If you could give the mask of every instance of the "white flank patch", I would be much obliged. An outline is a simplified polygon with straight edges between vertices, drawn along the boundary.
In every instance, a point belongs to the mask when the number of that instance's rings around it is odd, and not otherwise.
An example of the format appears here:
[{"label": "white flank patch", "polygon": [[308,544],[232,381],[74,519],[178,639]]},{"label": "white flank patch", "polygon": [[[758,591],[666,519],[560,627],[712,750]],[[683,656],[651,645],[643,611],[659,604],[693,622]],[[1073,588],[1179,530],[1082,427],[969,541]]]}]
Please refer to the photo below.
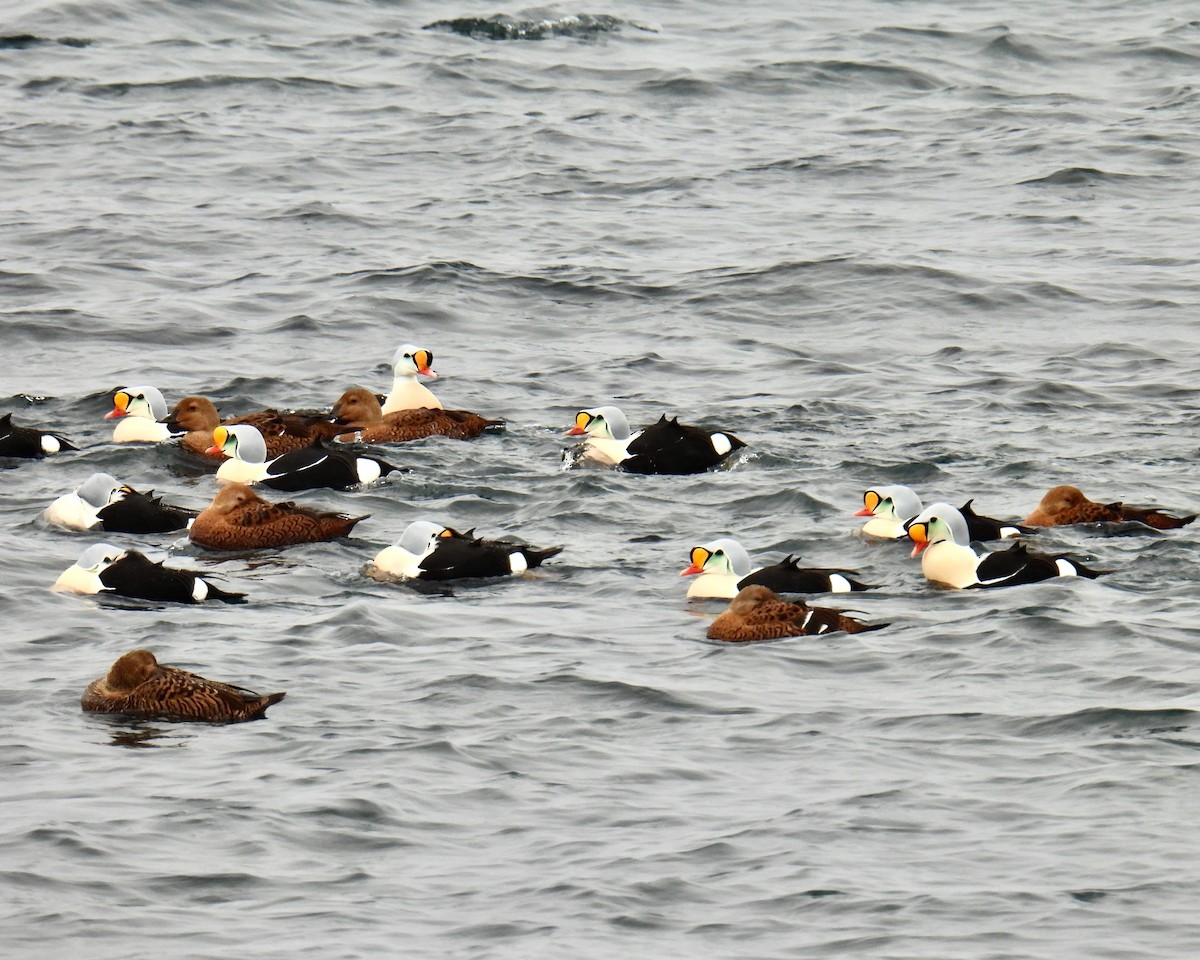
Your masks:
[{"label": "white flank patch", "polygon": [[515,575],[525,572],[528,568],[527,562],[523,554],[518,551],[509,555],[510,572]]},{"label": "white flank patch", "polygon": [[851,585],[848,579],[838,574],[830,574],[829,578],[830,582],[830,591],[834,593],[840,593],[851,592]]},{"label": "white flank patch", "polygon": [[710,441],[716,453],[723,456],[731,451],[732,445],[727,436],[722,433],[715,433],[710,436]]},{"label": "white flank patch", "polygon": [[381,475],[381,467],[376,461],[365,458],[360,458],[356,460],[357,472],[360,483],[365,484],[371,483],[379,479]]},{"label": "white flank patch", "polygon": [[1074,565],[1069,561],[1059,557],[1055,562],[1060,576],[1077,576],[1077,571]]},{"label": "white flank patch", "polygon": [[59,452],[61,448],[59,441],[55,437],[48,435],[42,435],[40,442],[42,450],[46,454],[54,454]]},{"label": "white flank patch", "polygon": [[194,582],[192,592],[192,598],[198,602],[201,602],[208,598],[208,586],[201,578],[197,577]]}]

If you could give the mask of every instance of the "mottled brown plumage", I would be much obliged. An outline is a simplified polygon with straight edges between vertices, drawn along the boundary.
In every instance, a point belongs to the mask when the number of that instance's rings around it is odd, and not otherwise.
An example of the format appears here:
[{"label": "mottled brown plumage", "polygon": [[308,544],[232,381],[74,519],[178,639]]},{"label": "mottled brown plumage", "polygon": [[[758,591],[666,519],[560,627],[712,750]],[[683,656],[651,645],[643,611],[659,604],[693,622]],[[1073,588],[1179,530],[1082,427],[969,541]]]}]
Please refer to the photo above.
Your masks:
[{"label": "mottled brown plumage", "polygon": [[313,413],[288,413],[275,410],[267,410],[222,420],[214,404],[205,397],[191,396],[179,400],[166,422],[171,431],[186,430],[186,434],[180,438],[180,445],[190,452],[215,460],[227,459],[223,453],[207,453],[213,445],[213,431],[217,426],[247,424],[255,426],[263,436],[266,444],[268,460],[307,446],[317,439],[331,440],[345,428],[334,425],[327,414]]},{"label": "mottled brown plumage", "polygon": [[134,650],[118,659],[105,677],[91,682],[81,697],[81,707],[86,712],[117,713],[149,718],[227,723],[263,718],[268,707],[284,698],[284,692],[261,695],[237,686],[209,680],[180,669],[159,665],[153,654],[145,650]]},{"label": "mottled brown plumage", "polygon": [[770,588],[759,585],[751,585],[740,590],[727,609],[714,620],[707,633],[709,639],[736,642],[760,641],[798,636],[817,635],[839,631],[854,633],[878,629],[887,624],[868,625],[830,608],[810,607],[801,602],[794,603],[782,601]]},{"label": "mottled brown plumage", "polygon": [[1176,529],[1195,521],[1196,515],[1177,517],[1158,510],[1131,506],[1118,501],[1104,504],[1091,501],[1078,488],[1067,485],[1059,485],[1047,492],[1035,510],[1023,523],[1036,526],[1049,526],[1096,522],[1136,521],[1158,529]]},{"label": "mottled brown plumage", "polygon": [[502,420],[490,420],[467,411],[424,408],[409,409],[384,414],[377,396],[364,388],[353,388],[342,395],[333,407],[333,418],[353,431],[342,436],[343,440],[359,440],[371,443],[394,443],[410,441],[430,436],[443,436],[455,439],[471,439],[478,436],[486,429],[504,424]]},{"label": "mottled brown plumage", "polygon": [[196,517],[188,534],[193,542],[210,549],[235,550],[279,547],[292,544],[332,540],[348,535],[356,524],[365,518],[315,510],[289,502],[273,503],[261,498],[243,483],[229,483],[218,492],[210,505]]}]

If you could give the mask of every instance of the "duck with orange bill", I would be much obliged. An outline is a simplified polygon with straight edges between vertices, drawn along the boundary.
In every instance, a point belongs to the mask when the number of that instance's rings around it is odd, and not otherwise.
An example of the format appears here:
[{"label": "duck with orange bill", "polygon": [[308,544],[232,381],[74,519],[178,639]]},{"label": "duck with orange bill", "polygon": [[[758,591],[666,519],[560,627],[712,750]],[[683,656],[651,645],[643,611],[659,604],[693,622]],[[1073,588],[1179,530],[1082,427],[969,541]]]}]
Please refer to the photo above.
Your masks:
[{"label": "duck with orange bill", "polygon": [[[911,488],[901,485],[888,485],[867,489],[863,494],[864,506],[854,515],[871,517],[860,530],[864,534],[885,539],[902,539],[906,536],[905,523],[922,511],[921,500]],[[982,542],[1032,534],[1038,532],[1031,527],[978,514],[974,511],[972,497],[959,510],[967,524],[970,540]]]},{"label": "duck with orange bill", "polygon": [[966,522],[960,511],[946,503],[937,503],[925,509],[906,524],[907,535],[914,543],[911,557],[921,557],[922,571],[929,581],[958,589],[1009,586],[1036,582],[1057,577],[1080,577],[1093,579],[1108,571],[1094,571],[1066,554],[1041,554],[1029,552],[1023,543],[1017,543],[1006,550],[979,555],[974,552]]},{"label": "duck with orange bill", "polygon": [[213,432],[213,446],[207,453],[222,452],[228,457],[217,471],[216,480],[223,483],[260,483],[271,488],[289,492],[322,488],[346,489],[353,486],[369,484],[399,469],[383,460],[327,447],[319,440],[306,447],[286,453],[268,462],[265,440],[255,426],[243,424],[217,427]]},{"label": "duck with orange bill", "polygon": [[171,432],[164,420],[168,415],[168,408],[162,393],[152,385],[119,388],[114,395],[114,406],[104,419],[120,419],[113,432],[113,442],[160,442],[171,438]]},{"label": "duck with orange bill", "polygon": [[[580,410],[566,437],[585,437],[579,460],[638,474],[677,475],[701,473],[725,463],[735,451],[747,445],[733,434],[679,423],[677,417],[669,419],[665,416],[636,432],[631,431],[628,420],[619,407],[608,405]],[[569,465],[571,452],[565,451],[563,461]]]},{"label": "duck with orange bill", "polygon": [[438,376],[432,369],[433,351],[410,344],[403,344],[396,352],[393,358],[393,385],[382,406],[382,413],[386,415],[396,411],[420,408],[441,409],[443,405],[431,391],[417,380],[418,375],[432,380]]},{"label": "duck with orange bill", "polygon": [[839,593],[868,590],[874,586],[855,579],[857,571],[840,568],[801,568],[798,559],[790,555],[776,564],[755,569],[748,553],[739,541],[731,538],[721,538],[692,548],[690,552],[690,565],[680,572],[680,576],[696,576],[689,586],[687,593],[688,598],[733,598],[744,587],[756,584],[766,586],[778,594]]}]

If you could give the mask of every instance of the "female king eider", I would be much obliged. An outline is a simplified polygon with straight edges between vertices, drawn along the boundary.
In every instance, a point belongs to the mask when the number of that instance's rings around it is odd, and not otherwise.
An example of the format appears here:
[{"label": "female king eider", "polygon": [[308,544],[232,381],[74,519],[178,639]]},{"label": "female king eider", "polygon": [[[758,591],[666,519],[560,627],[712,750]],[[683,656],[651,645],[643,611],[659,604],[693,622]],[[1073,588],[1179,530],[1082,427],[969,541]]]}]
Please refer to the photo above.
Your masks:
[{"label": "female king eider", "polygon": [[152,561],[136,550],[124,550],[102,542],[87,548],[75,563],[60,575],[53,587],[56,592],[71,592],[89,595],[105,593],[138,599],[190,603],[200,603],[210,599],[228,603],[243,603],[246,595],[222,590],[196,572],[165,567],[162,562]]},{"label": "female king eider", "polygon": [[387,576],[436,581],[471,578],[484,578],[517,575],[539,566],[547,559],[560,553],[564,547],[537,548],[516,541],[483,539],[474,536],[472,531],[462,534],[451,528],[429,521],[413,521],[397,541],[377,554],[371,564],[372,572]]},{"label": "female king eider", "polygon": [[1062,576],[1075,576],[1093,579],[1108,571],[1093,571],[1064,554],[1050,555],[1029,553],[1023,543],[1014,544],[1010,549],[978,556],[970,545],[971,540],[965,519],[959,511],[948,504],[938,503],[927,508],[907,523],[907,533],[915,545],[910,556],[921,557],[922,571],[928,580],[958,589],[1006,586],[1031,583]]},{"label": "female king eider", "polygon": [[759,584],[753,584],[740,590],[725,611],[714,619],[707,632],[708,639],[730,642],[749,642],[779,639],[790,637],[821,635],[834,632],[858,633],[882,629],[890,624],[867,624],[832,608],[810,607],[803,603],[791,603],[782,600],[768,588]]},{"label": "female king eider", "polygon": [[327,448],[319,440],[306,447],[286,453],[267,462],[267,449],[263,436],[256,427],[244,424],[218,427],[213,431],[213,446],[207,453],[222,452],[229,457],[217,471],[216,480],[226,483],[261,483],[274,489],[290,492],[322,488],[346,489],[356,485],[371,483],[398,468],[378,458],[358,456],[351,452]]},{"label": "female king eider", "polygon": [[1105,503],[1091,501],[1078,488],[1068,485],[1061,485],[1053,488],[1044,495],[1037,508],[1024,522],[1036,526],[1050,526],[1097,522],[1123,522],[1134,521],[1160,530],[1181,528],[1196,520],[1196,514],[1180,517],[1174,516],[1157,509],[1130,506],[1120,501]]},{"label": "female king eider", "polygon": [[755,570],[747,552],[738,541],[731,538],[722,538],[693,548],[690,552],[690,566],[680,572],[680,576],[700,575],[689,585],[688,598],[733,598],[744,587],[754,584],[766,586],[776,593],[796,594],[803,593],[837,593],[868,590],[873,586],[853,579],[857,571],[841,569],[800,568],[798,559],[790,555],[778,563]]},{"label": "female king eider", "polygon": [[724,432],[711,432],[698,427],[679,424],[677,418],[668,419],[664,415],[655,423],[633,434],[623,412],[614,405],[581,410],[576,414],[575,423],[565,436],[586,436],[581,459],[607,466],[615,466],[622,471],[640,474],[676,475],[700,473],[724,463],[735,450],[747,446],[741,439]]},{"label": "female king eider", "polygon": [[207,679],[183,670],[159,664],[151,652],[138,649],[124,655],[113,664],[107,675],[90,683],[81,697],[81,707],[86,712],[127,715],[141,718],[218,723],[230,723],[264,718],[266,708],[284,699],[284,691],[261,695],[241,687]]},{"label": "female king eider", "polygon": [[198,512],[164,503],[161,498],[153,496],[154,490],[142,493],[104,473],[95,473],[72,493],[58,497],[42,515],[47,521],[61,527],[76,530],[100,529],[108,532],[141,533],[163,533],[184,529]]}]

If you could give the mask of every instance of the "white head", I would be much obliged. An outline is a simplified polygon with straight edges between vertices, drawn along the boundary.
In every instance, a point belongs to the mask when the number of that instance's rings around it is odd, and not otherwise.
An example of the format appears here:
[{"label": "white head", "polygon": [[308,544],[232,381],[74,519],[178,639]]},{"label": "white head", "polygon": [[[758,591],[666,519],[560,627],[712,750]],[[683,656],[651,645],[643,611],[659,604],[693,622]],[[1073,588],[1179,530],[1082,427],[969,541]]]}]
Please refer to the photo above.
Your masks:
[{"label": "white head", "polygon": [[108,419],[126,416],[136,416],[151,420],[162,420],[168,415],[168,408],[164,397],[156,387],[142,386],[120,388],[114,396],[114,409],[104,418]]},{"label": "white head", "polygon": [[438,376],[431,368],[433,355],[431,350],[418,347],[412,344],[403,344],[396,352],[393,359],[394,377],[414,377],[419,374],[432,378]]},{"label": "white head", "polygon": [[922,511],[906,523],[905,528],[909,537],[915,544],[912,555],[916,556],[929,547],[946,542],[966,547],[970,547],[970,537],[966,521],[958,509],[946,503],[936,503]]},{"label": "white head", "polygon": [[437,540],[448,534],[448,528],[440,524],[428,521],[415,521],[409,524],[399,539],[395,541],[394,546],[406,551],[414,556],[423,557],[432,551],[436,545]]},{"label": "white head", "polygon": [[899,485],[872,487],[864,492],[864,508],[857,513],[858,516],[874,516],[894,520],[901,523],[916,516],[923,509],[920,499],[910,487]]},{"label": "white head", "polygon": [[100,543],[87,548],[80,556],[75,565],[83,570],[97,575],[125,554],[125,551],[106,543]]},{"label": "white head", "polygon": [[244,462],[255,464],[265,463],[267,459],[267,451],[265,441],[260,431],[252,425],[246,424],[217,427],[213,432],[214,443],[209,452],[218,451]]},{"label": "white head", "polygon": [[116,494],[124,491],[124,485],[107,473],[95,473],[76,489],[75,493],[92,507],[98,510],[120,499]]},{"label": "white head", "polygon": [[590,437],[622,441],[630,438],[631,432],[628,421],[623,412],[617,406],[603,406],[581,410],[577,413],[574,426],[567,432],[568,436],[586,435]]},{"label": "white head", "polygon": [[691,565],[681,572],[680,576],[702,573],[710,573],[736,576],[740,578],[748,575],[752,569],[751,561],[747,552],[739,542],[731,538],[721,538],[692,548],[690,552]]}]

